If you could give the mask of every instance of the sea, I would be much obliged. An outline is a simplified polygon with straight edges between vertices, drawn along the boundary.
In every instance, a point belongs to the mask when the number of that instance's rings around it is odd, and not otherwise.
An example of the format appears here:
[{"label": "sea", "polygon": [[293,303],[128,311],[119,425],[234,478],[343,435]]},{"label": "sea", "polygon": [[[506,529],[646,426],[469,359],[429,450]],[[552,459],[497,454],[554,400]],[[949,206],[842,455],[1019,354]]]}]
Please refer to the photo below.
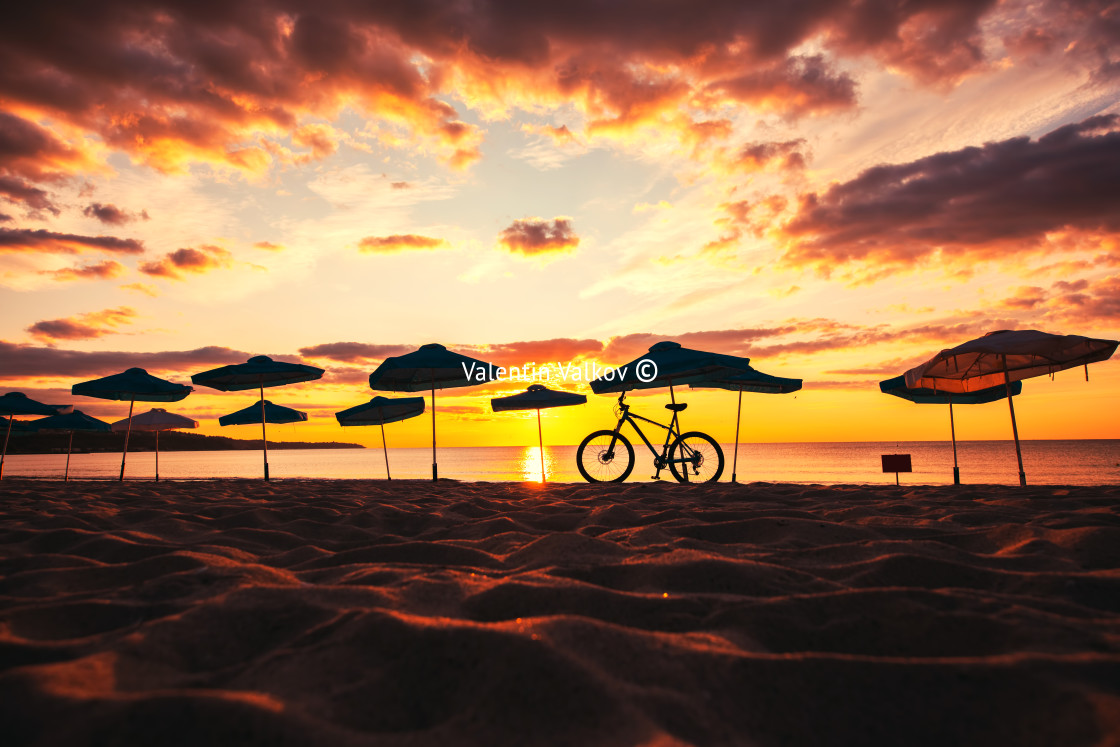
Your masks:
[{"label": "sea", "polygon": [[[774,482],[808,484],[871,484],[940,485],[953,483],[953,456],[950,442],[894,442],[788,443],[739,444],[736,472],[737,482]],[[1021,442],[1028,485],[1120,485],[1120,439],[1104,440],[1034,440]],[[466,481],[541,482],[541,451],[535,447],[440,447],[437,453],[439,477]],[[385,456],[380,448],[272,450],[268,454],[271,479],[323,479],[386,478]],[[263,475],[263,459],[260,451],[208,451],[204,452],[162,452],[159,456],[160,479],[258,478]],[[960,441],[957,448],[962,484],[1018,485],[1018,471],[1013,441]],[[62,479],[66,462],[66,454],[9,455],[4,459],[3,476]],[[389,474],[393,479],[431,479],[433,451],[429,448],[392,448],[388,450]],[[116,479],[120,472],[120,453],[83,453],[70,456],[70,479]],[[575,463],[576,446],[545,446],[543,478],[549,482],[583,482]],[[155,453],[138,451],[127,456],[126,480],[152,480],[155,474]],[[639,442],[635,447],[638,461],[627,482],[651,481],[655,473],[650,455]],[[881,455],[910,454],[912,472],[883,473]],[[721,482],[732,480],[732,444],[723,444],[726,463]],[[660,479],[673,480],[668,471],[662,471]]]}]

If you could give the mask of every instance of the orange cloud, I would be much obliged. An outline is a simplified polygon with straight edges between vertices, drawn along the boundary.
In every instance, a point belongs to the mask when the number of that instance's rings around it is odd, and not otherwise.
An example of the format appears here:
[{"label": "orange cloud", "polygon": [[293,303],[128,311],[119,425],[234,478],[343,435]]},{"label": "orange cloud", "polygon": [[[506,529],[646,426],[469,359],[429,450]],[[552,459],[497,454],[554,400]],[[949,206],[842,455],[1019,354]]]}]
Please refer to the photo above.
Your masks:
[{"label": "orange cloud", "polygon": [[530,218],[515,221],[501,232],[498,239],[499,245],[509,252],[526,256],[533,256],[574,251],[579,245],[581,239],[574,233],[569,218],[555,218],[551,222],[537,218]]},{"label": "orange cloud", "polygon": [[394,253],[411,250],[426,250],[447,248],[450,244],[443,239],[410,234],[379,237],[365,237],[359,241],[359,251],[369,253]]},{"label": "orange cloud", "polygon": [[127,254],[143,254],[144,248],[142,241],[131,239],[125,239],[109,236],[89,236],[48,231],[44,229],[16,229],[0,228],[0,252],[36,252],[73,254],[85,251],[100,251]]},{"label": "orange cloud", "polygon": [[98,338],[118,332],[118,327],[130,323],[137,316],[137,312],[129,307],[118,307],[118,308],[86,313],[73,317],[39,321],[27,328],[27,332],[35,338],[49,344],[59,340],[78,340]]},{"label": "orange cloud", "polygon": [[273,251],[280,251],[286,248],[282,245],[266,241],[260,241],[253,244],[254,247],[259,249]]},{"label": "orange cloud", "polygon": [[142,273],[155,277],[162,277],[177,280],[184,280],[184,273],[202,274],[217,269],[229,267],[232,263],[232,255],[225,249],[211,245],[204,245],[198,248],[182,248],[167,254],[160,260],[144,263],[138,268]]},{"label": "orange cloud", "polygon": [[103,204],[94,202],[82,210],[83,215],[94,218],[105,224],[120,225],[140,219],[149,221],[149,217],[146,211],[136,214],[123,210],[111,204]]},{"label": "orange cloud", "polygon": [[125,271],[125,267],[114,260],[104,260],[104,261],[49,271],[41,271],[40,274],[49,275],[58,280],[105,279],[111,279],[121,276]]}]

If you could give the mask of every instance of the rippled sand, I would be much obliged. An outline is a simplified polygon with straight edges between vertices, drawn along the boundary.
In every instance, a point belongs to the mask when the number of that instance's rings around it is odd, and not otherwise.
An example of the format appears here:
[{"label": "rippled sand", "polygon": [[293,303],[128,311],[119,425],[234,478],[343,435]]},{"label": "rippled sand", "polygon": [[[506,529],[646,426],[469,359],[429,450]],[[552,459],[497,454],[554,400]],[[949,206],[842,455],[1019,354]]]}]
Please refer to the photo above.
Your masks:
[{"label": "rippled sand", "polygon": [[5,744],[315,744],[798,745],[1075,745],[1120,744],[1120,489],[639,484],[615,486],[356,481],[55,483],[8,479],[0,483],[0,737]]}]

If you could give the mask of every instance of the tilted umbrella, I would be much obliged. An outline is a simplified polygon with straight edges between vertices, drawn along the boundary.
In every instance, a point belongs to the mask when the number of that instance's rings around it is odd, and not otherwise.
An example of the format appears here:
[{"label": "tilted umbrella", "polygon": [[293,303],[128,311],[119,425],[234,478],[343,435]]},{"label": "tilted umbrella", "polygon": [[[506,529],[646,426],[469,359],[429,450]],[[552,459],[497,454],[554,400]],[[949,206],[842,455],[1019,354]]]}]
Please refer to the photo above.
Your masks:
[{"label": "tilted umbrella", "polygon": [[425,408],[424,397],[418,397],[391,399],[381,396],[376,396],[366,403],[336,413],[336,418],[341,426],[359,426],[380,425],[387,476],[391,481],[384,426],[387,423],[402,421],[422,414]]},{"label": "tilted umbrella", "polygon": [[1085,365],[1085,376],[1088,381],[1087,364],[1108,359],[1115,351],[1120,342],[1073,335],[1056,335],[1034,330],[1001,331],[992,332],[953,348],[942,351],[925,363],[904,373],[906,386],[910,388],[929,388],[941,392],[962,393],[979,391],[1002,383],[1007,393],[1019,470],[1020,485],[1025,486],[1026,482],[1010,387],[1011,382]]},{"label": "tilted umbrella", "polygon": [[[173,402],[182,400],[193,391],[191,386],[177,384],[151,375],[141,368],[131,368],[121,373],[77,384],[72,387],[72,394],[110,400],[130,402],[129,419],[131,419],[135,401],[152,402]],[[122,462],[119,480],[123,482],[130,430],[126,430],[126,436],[122,453]]]},{"label": "tilted umbrella", "polygon": [[21,392],[10,392],[0,397],[0,415],[7,415],[7,421],[3,449],[0,453],[0,480],[3,476],[3,465],[14,416],[51,415],[72,411],[72,406],[66,405],[49,405],[38,402],[28,397]]},{"label": "tilted umbrella", "polygon": [[275,404],[266,400],[261,401],[236,412],[221,416],[218,423],[222,426],[256,424],[266,422],[276,424],[284,424],[308,421],[307,413],[284,406]]},{"label": "tilted umbrella", "polygon": [[494,412],[535,409],[537,412],[541,467],[542,471],[542,482],[546,481],[540,410],[547,408],[585,404],[588,398],[584,395],[549,389],[541,384],[534,384],[529,386],[527,390],[518,394],[505,397],[491,399],[491,405]]},{"label": "tilted umbrella", "polygon": [[112,430],[117,431],[135,429],[155,433],[155,481],[159,482],[159,432],[166,430],[193,428],[199,428],[198,421],[175,413],[171,413],[161,408],[155,408],[149,411],[112,424]]},{"label": "tilted umbrella", "polygon": [[432,390],[433,481],[439,478],[436,454],[435,401],[435,389],[456,388],[476,385],[495,380],[497,367],[492,364],[447,350],[443,345],[433,343],[421,346],[418,350],[404,355],[386,358],[369,377],[370,388],[377,391],[414,392]]},{"label": "tilted umbrella", "polygon": [[110,431],[110,424],[90,416],[78,410],[71,410],[71,412],[51,416],[34,421],[29,424],[37,431],[68,431],[69,435],[67,456],[64,477],[64,481],[68,481],[68,471],[72,449],[73,435],[75,431],[104,432]]},{"label": "tilted umbrella", "polygon": [[[879,383],[880,391],[918,404],[949,404],[949,409],[954,462],[954,484],[960,485],[960,478],[955,437],[955,426],[953,412],[953,404],[984,404],[1000,400],[1008,396],[1008,390],[1002,385],[968,393],[953,394],[926,388],[906,388],[905,376],[899,376]],[[1022,381],[1015,381],[1010,384],[1010,394],[1019,395],[1022,390]]]},{"label": "tilted umbrella", "polygon": [[[265,402],[263,392],[264,387],[279,386],[316,380],[322,377],[324,370],[313,366],[276,361],[266,356],[255,356],[245,363],[228,365],[197,374],[191,376],[192,383],[224,391],[241,391],[259,388],[262,408]],[[262,438],[265,480],[269,479],[267,448],[266,422],[278,422],[265,417],[262,409],[260,419],[252,422],[259,422],[262,427]]]},{"label": "tilted umbrella", "polygon": [[721,374],[713,374],[711,378],[690,384],[690,388],[717,388],[738,391],[737,416],[735,434],[735,450],[733,454],[733,469],[731,481],[737,483],[737,456],[740,428],[742,395],[743,391],[756,393],[775,394],[791,393],[800,390],[803,384],[803,379],[784,378],[762,373],[744,363],[741,369],[727,369]]}]

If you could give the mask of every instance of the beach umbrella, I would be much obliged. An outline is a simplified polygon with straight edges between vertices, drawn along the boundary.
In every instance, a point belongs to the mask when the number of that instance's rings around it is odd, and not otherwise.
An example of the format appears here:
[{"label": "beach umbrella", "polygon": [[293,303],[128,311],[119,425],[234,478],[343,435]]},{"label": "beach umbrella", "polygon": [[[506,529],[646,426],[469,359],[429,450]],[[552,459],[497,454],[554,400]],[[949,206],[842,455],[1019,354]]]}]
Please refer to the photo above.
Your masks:
[{"label": "beach umbrella", "polygon": [[[152,402],[173,402],[182,400],[193,391],[192,387],[173,383],[151,375],[141,368],[131,368],[121,373],[77,384],[72,387],[72,394],[110,400],[130,402],[129,419],[132,416],[135,401]],[[119,480],[123,482],[130,432],[126,429],[126,436],[122,453],[122,462]]]},{"label": "beach umbrella", "polygon": [[597,394],[617,393],[634,389],[648,389],[669,386],[672,397],[672,387],[676,384],[687,384],[701,381],[719,373],[728,373],[727,369],[741,369],[749,363],[750,359],[684,348],[674,341],[662,341],[651,346],[647,353],[622,366],[617,367],[590,382],[591,389]]},{"label": "beach umbrella", "polygon": [[387,476],[387,479],[391,480],[384,427],[386,423],[402,421],[422,414],[425,408],[424,397],[418,397],[391,399],[381,396],[376,396],[366,403],[335,413],[336,418],[341,426],[359,426],[380,425]]},{"label": "beach umbrella", "polygon": [[928,361],[906,372],[905,383],[908,388],[929,388],[940,392],[961,393],[974,392],[1003,384],[1007,393],[1021,486],[1026,484],[1010,386],[1012,382],[1080,366],[1085,366],[1085,376],[1088,381],[1088,363],[1103,361],[1112,356],[1120,342],[1073,335],[1056,335],[1034,330],[1000,330],[940,352]]},{"label": "beach umbrella", "polygon": [[527,390],[518,394],[505,397],[491,399],[491,405],[494,412],[535,409],[537,411],[538,429],[542,475],[542,483],[546,480],[540,410],[547,408],[585,404],[587,400],[585,395],[549,389],[541,384],[534,384],[529,386]]},{"label": "beach umbrella", "polygon": [[266,400],[261,401],[236,412],[221,416],[218,421],[221,426],[254,424],[264,423],[284,424],[307,421],[307,413],[284,406],[275,404]]},{"label": "beach umbrella", "polygon": [[200,427],[198,421],[179,414],[169,412],[161,408],[155,408],[147,412],[113,423],[111,427],[113,431],[127,431],[134,429],[155,433],[155,481],[159,481],[158,463],[159,459],[159,435],[160,431]]},{"label": "beach umbrella", "polygon": [[3,476],[3,465],[9,438],[13,425],[14,416],[33,416],[52,415],[72,411],[72,406],[66,405],[49,405],[35,401],[21,392],[10,392],[0,397],[0,415],[7,415],[7,421],[3,449],[0,453],[0,480]]},{"label": "beach umbrella", "polygon": [[737,482],[737,455],[739,440],[742,396],[743,392],[774,394],[791,393],[802,389],[803,379],[784,378],[762,373],[743,363],[739,369],[733,368],[724,369],[723,374],[713,374],[710,378],[690,384],[690,388],[719,388],[738,392],[737,416],[735,434],[735,450],[733,454],[733,464],[732,483]]},{"label": "beach umbrella", "polygon": [[64,481],[68,481],[68,471],[72,448],[73,435],[75,431],[102,432],[110,432],[110,424],[90,416],[78,410],[72,410],[67,413],[54,415],[34,421],[28,424],[38,431],[68,431],[69,435],[67,456],[64,477]]},{"label": "beach umbrella", "polygon": [[443,345],[433,343],[421,346],[418,350],[404,355],[386,358],[369,377],[370,388],[377,391],[414,392],[431,390],[432,400],[433,480],[438,479],[435,418],[436,414],[435,389],[455,388],[477,385],[497,379],[497,368],[492,364],[447,350]]},{"label": "beach umbrella", "polygon": [[[954,394],[942,392],[927,388],[907,388],[904,376],[899,376],[879,383],[880,391],[919,404],[949,404],[949,410],[954,462],[954,484],[960,485],[960,479],[955,436],[955,425],[953,411],[953,404],[984,404],[1000,400],[1008,396],[1008,392],[1004,385],[996,386],[974,392]],[[1010,395],[1019,395],[1022,390],[1022,381],[1015,381],[1010,384]]]},{"label": "beach umbrella", "polygon": [[[264,387],[279,386],[316,380],[322,377],[324,370],[313,366],[273,360],[266,356],[255,356],[244,363],[227,365],[191,376],[192,383],[224,391],[242,391],[252,389],[260,389],[260,407],[265,407]],[[295,422],[293,421],[276,421],[264,415],[263,408],[258,420],[245,422],[261,423],[264,467],[264,479],[269,480],[266,426],[266,422]]]}]

